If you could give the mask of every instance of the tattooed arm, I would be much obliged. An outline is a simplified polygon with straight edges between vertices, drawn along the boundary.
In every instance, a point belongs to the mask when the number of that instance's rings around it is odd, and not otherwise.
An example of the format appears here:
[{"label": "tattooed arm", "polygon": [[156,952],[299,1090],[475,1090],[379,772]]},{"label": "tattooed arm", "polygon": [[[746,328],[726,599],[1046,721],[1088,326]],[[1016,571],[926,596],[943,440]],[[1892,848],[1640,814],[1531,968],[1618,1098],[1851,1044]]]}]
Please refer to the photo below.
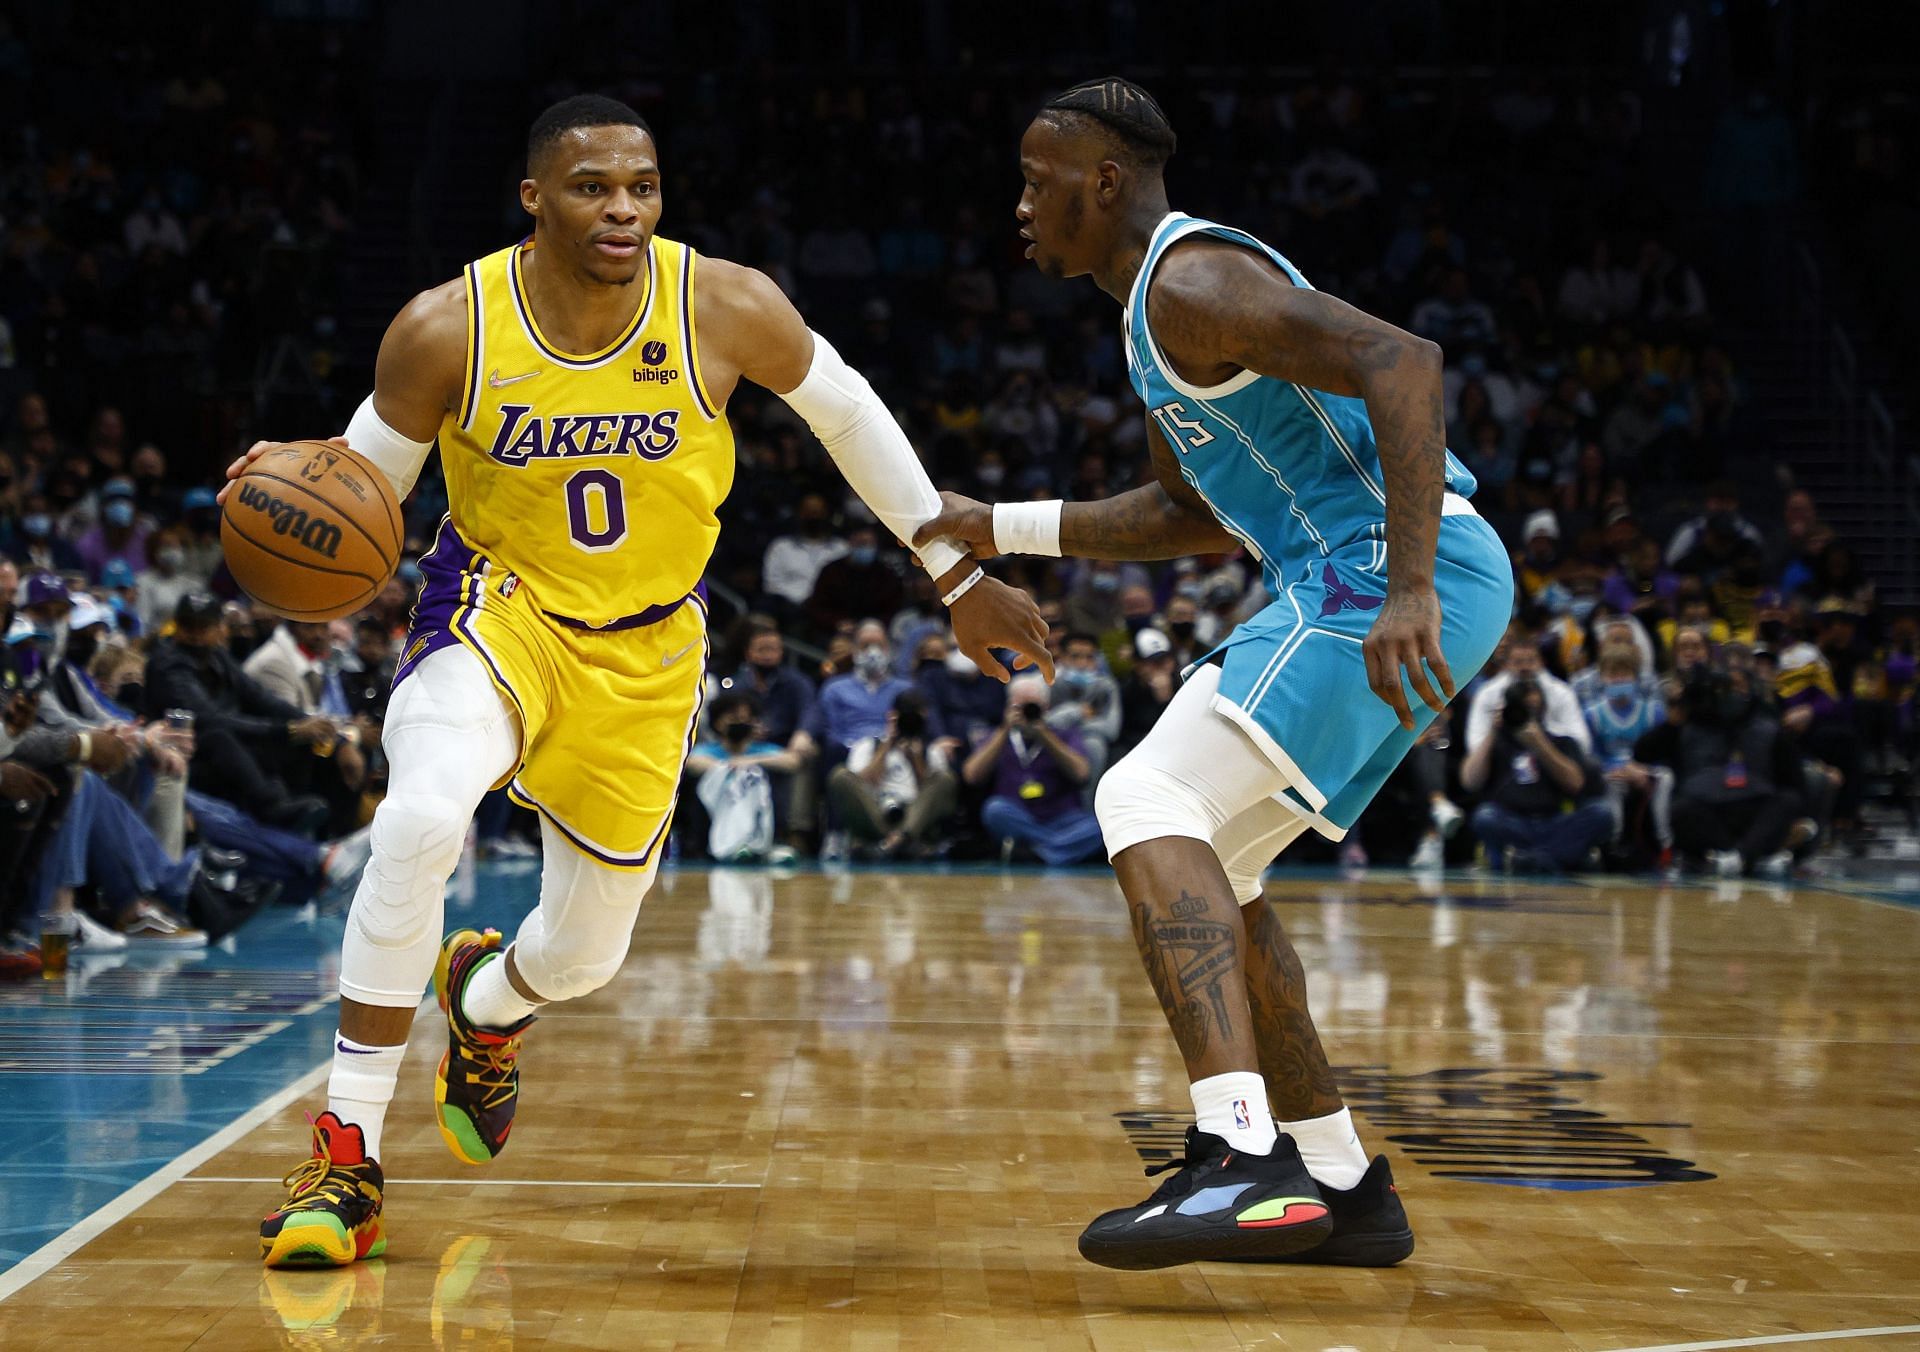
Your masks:
[{"label": "tattooed arm", "polygon": [[1401,685],[1402,667],[1415,693],[1435,711],[1444,706],[1422,666],[1430,667],[1447,699],[1455,689],[1440,646],[1440,609],[1432,578],[1444,487],[1444,421],[1440,347],[1320,292],[1296,287],[1274,263],[1244,247],[1217,240],[1197,239],[1176,244],[1158,266],[1147,301],[1149,321],[1161,352],[1183,378],[1199,385],[1221,384],[1243,369],[1365,402],[1374,433],[1385,481],[1388,595],[1364,646],[1370,686],[1410,730],[1415,725]]},{"label": "tattooed arm", "polygon": [[1176,456],[1153,417],[1146,417],[1147,440],[1157,482],[1095,502],[1068,502],[1061,511],[1060,542],[1063,555],[1088,558],[1158,560],[1237,549],[1239,541],[1223,528],[1199,493],[1181,477]]},{"label": "tattooed arm", "polygon": [[[1203,499],[1180,475],[1175,454],[1151,416],[1146,419],[1147,436],[1156,482],[1101,500],[1063,504],[1059,540],[1062,555],[1087,558],[1146,561],[1232,551],[1239,542],[1221,526]],[[964,542],[976,558],[989,558],[997,554],[991,505],[951,492],[943,492],[941,513],[921,527],[914,537],[915,546],[942,537]]]}]

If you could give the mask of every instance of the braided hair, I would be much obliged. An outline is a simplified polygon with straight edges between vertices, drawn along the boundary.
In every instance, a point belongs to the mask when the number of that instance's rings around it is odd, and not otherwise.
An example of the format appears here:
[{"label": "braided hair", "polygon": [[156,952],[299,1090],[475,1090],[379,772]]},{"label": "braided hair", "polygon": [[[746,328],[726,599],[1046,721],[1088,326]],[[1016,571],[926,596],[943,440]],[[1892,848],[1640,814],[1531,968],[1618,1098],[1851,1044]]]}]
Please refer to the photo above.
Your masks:
[{"label": "braided hair", "polygon": [[1137,83],[1119,76],[1108,76],[1075,84],[1046,101],[1038,116],[1058,125],[1075,122],[1096,124],[1106,140],[1120,152],[1120,157],[1139,166],[1156,169],[1164,165],[1175,150],[1176,138],[1167,115],[1153,96]]}]

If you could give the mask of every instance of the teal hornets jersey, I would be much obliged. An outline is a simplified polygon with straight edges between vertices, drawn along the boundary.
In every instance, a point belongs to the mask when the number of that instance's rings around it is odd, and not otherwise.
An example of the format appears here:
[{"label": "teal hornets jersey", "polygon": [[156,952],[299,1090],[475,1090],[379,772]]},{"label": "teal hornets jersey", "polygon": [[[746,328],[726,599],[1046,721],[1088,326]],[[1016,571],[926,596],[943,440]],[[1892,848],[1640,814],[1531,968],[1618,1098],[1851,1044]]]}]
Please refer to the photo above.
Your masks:
[{"label": "teal hornets jersey", "polygon": [[[1385,488],[1374,435],[1363,400],[1329,394],[1245,370],[1220,385],[1204,388],[1188,385],[1162,358],[1149,330],[1146,305],[1150,279],[1159,260],[1173,243],[1198,233],[1219,237],[1264,253],[1302,289],[1311,286],[1287,258],[1244,231],[1172,212],[1157,226],[1127,302],[1125,323],[1130,380],[1177,456],[1182,477],[1205,499],[1220,522],[1258,558],[1275,595],[1336,552],[1367,544],[1375,560],[1369,571],[1385,576]],[[1446,454],[1447,490],[1468,498],[1478,485],[1469,470],[1450,452]]]}]

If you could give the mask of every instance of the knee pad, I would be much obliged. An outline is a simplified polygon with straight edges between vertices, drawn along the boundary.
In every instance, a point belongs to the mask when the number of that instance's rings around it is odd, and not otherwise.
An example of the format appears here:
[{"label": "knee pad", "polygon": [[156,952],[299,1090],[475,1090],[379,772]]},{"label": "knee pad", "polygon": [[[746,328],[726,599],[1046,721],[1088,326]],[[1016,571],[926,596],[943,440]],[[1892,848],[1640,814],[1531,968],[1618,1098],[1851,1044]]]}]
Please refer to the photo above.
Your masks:
[{"label": "knee pad", "polygon": [[1131,846],[1161,837],[1182,836],[1210,842],[1225,819],[1211,812],[1200,793],[1164,769],[1147,764],[1136,754],[1124,758],[1103,776],[1095,792],[1095,810],[1110,859]]},{"label": "knee pad", "polygon": [[415,944],[426,934],[437,938],[439,904],[446,881],[459,860],[469,816],[463,803],[435,795],[404,793],[389,796],[376,812],[371,835],[372,853],[354,900],[351,919],[369,940],[383,947],[400,948]]},{"label": "knee pad", "polygon": [[540,905],[522,924],[514,943],[515,965],[535,993],[548,1001],[574,1000],[601,988],[615,976],[626,956],[637,916],[655,875],[655,867],[633,872],[612,870],[595,864],[549,838]]}]

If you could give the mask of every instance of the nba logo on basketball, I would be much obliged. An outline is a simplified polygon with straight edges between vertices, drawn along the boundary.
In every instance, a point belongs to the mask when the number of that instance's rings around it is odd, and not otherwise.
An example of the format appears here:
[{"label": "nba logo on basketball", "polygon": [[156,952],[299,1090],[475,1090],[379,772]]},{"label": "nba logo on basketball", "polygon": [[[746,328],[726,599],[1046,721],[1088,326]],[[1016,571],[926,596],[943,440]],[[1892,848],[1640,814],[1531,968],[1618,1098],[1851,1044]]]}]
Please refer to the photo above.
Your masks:
[{"label": "nba logo on basketball", "polygon": [[1236,1128],[1244,1130],[1251,1127],[1251,1118],[1246,1099],[1237,1099],[1232,1102],[1233,1117]]}]

